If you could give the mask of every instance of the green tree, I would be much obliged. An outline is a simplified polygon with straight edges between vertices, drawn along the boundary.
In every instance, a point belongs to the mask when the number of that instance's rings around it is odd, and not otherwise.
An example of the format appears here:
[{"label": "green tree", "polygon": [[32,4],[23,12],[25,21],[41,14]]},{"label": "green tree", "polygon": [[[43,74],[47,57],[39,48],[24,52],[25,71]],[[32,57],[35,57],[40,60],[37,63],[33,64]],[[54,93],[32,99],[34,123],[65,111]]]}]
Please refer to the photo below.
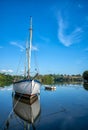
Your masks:
[{"label": "green tree", "polygon": [[53,76],[49,74],[50,75],[44,75],[42,78],[42,82],[45,84],[53,84]]},{"label": "green tree", "polygon": [[83,79],[87,81],[88,83],[88,70],[87,70],[83,72]]},{"label": "green tree", "polygon": [[8,74],[0,73],[0,86],[3,86],[11,84],[13,81],[13,77],[12,76]]},{"label": "green tree", "polygon": [[84,83],[83,85],[84,89],[88,91],[88,84]]}]

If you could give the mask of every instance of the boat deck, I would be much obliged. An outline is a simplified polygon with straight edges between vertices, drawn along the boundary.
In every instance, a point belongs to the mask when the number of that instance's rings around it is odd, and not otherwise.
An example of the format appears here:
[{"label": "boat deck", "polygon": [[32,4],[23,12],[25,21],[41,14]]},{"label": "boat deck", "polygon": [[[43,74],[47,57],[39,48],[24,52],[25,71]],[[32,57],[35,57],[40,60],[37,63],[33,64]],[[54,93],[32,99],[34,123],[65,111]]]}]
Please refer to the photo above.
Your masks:
[{"label": "boat deck", "polygon": [[46,85],[45,86],[45,90],[56,90],[56,86]]}]

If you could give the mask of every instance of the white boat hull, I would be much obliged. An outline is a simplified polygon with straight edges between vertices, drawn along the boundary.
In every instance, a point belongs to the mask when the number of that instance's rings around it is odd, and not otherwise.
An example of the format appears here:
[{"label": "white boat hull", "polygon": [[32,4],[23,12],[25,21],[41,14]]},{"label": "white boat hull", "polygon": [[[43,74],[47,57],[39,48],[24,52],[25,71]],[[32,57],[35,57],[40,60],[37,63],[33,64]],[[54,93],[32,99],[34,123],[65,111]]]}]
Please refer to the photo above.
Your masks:
[{"label": "white boat hull", "polygon": [[13,89],[16,93],[25,95],[30,96],[35,95],[40,93],[40,87],[41,85],[39,81],[35,80],[23,80],[21,81],[15,82],[13,85]]}]

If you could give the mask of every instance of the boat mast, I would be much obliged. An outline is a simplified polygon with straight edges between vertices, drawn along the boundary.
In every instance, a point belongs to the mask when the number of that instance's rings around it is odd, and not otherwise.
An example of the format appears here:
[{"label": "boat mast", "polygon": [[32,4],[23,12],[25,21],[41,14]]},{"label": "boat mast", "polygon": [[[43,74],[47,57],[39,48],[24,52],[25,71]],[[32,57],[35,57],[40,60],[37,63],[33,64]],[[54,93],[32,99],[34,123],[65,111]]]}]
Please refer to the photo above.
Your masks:
[{"label": "boat mast", "polygon": [[28,54],[28,79],[30,76],[30,71],[31,65],[30,67],[31,60],[31,56],[32,44],[32,17],[30,17],[30,27],[29,31],[30,33],[30,37],[29,35],[30,39],[29,40],[31,41],[29,41]]}]

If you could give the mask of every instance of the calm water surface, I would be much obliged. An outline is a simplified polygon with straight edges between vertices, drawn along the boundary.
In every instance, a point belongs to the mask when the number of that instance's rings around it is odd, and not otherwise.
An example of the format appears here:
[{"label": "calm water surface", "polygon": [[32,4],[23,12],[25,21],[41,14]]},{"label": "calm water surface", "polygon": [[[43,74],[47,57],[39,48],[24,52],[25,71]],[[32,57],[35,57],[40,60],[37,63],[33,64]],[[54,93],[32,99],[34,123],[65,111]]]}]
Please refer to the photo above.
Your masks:
[{"label": "calm water surface", "polygon": [[[46,91],[44,86],[41,87],[41,93],[37,100],[32,104],[30,105],[26,102],[17,102],[18,99],[13,96],[12,95],[12,85],[8,87],[2,88],[0,88],[0,130],[50,130],[74,130],[88,130],[88,93],[87,88],[88,86],[79,85],[75,85],[69,84],[71,85],[56,85],[56,90],[53,91],[47,90]],[[34,123],[29,123],[26,117],[29,116],[34,113],[37,113],[37,115],[36,119]],[[29,110],[32,109],[33,109],[33,111]],[[13,108],[15,108],[14,110],[13,112]],[[24,112],[25,110],[25,114]],[[26,118],[26,122],[25,120]]]}]

